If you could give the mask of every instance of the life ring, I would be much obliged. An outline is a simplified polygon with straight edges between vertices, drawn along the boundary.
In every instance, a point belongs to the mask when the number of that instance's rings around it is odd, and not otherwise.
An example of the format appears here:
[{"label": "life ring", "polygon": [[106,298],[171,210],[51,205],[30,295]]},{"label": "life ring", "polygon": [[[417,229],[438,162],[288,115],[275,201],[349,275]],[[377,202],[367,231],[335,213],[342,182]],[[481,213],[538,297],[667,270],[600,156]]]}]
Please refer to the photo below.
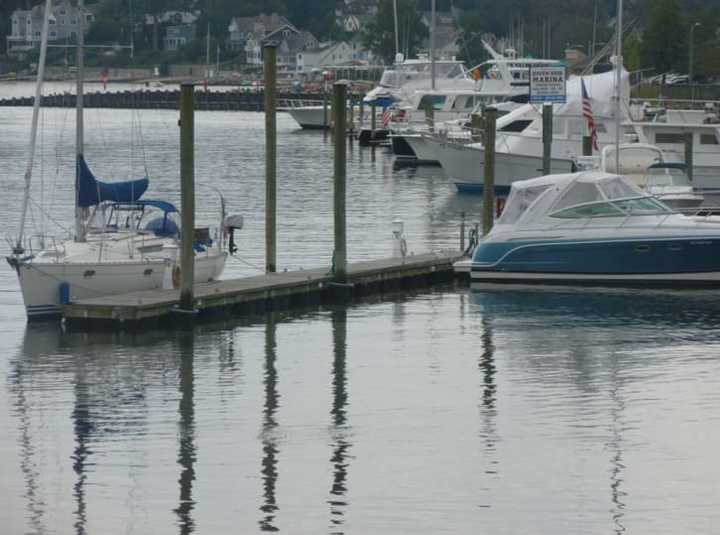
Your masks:
[{"label": "life ring", "polygon": [[175,266],[172,271],[172,284],[174,289],[178,289],[180,287],[181,283],[181,270],[179,266]]}]

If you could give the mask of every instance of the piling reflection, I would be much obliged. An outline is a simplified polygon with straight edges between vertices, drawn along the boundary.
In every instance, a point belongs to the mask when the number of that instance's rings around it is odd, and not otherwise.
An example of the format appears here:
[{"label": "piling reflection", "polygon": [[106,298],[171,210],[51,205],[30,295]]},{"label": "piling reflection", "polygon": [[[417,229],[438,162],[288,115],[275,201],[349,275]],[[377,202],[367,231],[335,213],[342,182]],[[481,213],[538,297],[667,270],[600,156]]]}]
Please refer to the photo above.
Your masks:
[{"label": "piling reflection", "polygon": [[279,451],[275,434],[275,430],[278,424],[275,417],[279,404],[279,396],[277,388],[278,375],[276,367],[277,349],[276,335],[277,327],[275,317],[270,313],[266,320],[265,341],[265,355],[264,388],[265,397],[262,436],[263,454],[261,472],[263,483],[263,495],[264,501],[260,508],[263,515],[259,521],[260,531],[279,531],[275,524],[276,513],[279,509],[276,498],[276,487],[278,475],[278,459]]},{"label": "piling reflection", "polygon": [[[482,395],[480,407],[481,419],[480,436],[483,441],[487,459],[489,465],[485,470],[485,474],[493,477],[498,474],[498,460],[496,454],[498,438],[496,425],[497,413],[496,405],[497,389],[495,378],[497,371],[495,361],[495,345],[493,337],[492,318],[484,314],[481,320],[481,333],[482,351],[478,363],[478,367],[482,377]],[[489,504],[481,503],[480,507],[489,507]]]},{"label": "piling reflection", "polygon": [[89,445],[90,438],[95,428],[91,413],[92,401],[89,394],[89,386],[86,376],[84,363],[78,361],[75,379],[75,403],[72,415],[73,427],[75,435],[75,446],[72,457],[74,471],[77,477],[73,490],[76,503],[74,528],[78,535],[84,535],[86,531],[87,515],[86,511],[85,484],[87,479],[86,468],[91,452]]},{"label": "piling reflection", "polygon": [[344,308],[332,311],[333,354],[332,381],[333,404],[331,412],[334,438],[332,448],[333,453],[330,459],[333,469],[333,481],[328,502],[330,506],[330,523],[332,532],[336,533],[344,521],[345,510],[348,504],[346,500],[348,471],[348,461],[350,453],[351,445],[347,440],[345,434],[347,427],[347,413],[346,409],[348,401],[347,382],[347,312]]},{"label": "piling reflection", "polygon": [[623,523],[624,511],[626,507],[625,499],[626,493],[622,490],[623,476],[625,469],[623,458],[623,446],[622,429],[624,425],[623,416],[625,402],[622,396],[617,353],[611,358],[611,386],[610,390],[611,402],[611,436],[608,447],[612,454],[610,474],[611,486],[611,498],[613,505],[611,511],[615,534],[625,533],[626,529]]},{"label": "piling reflection", "polygon": [[194,332],[191,328],[186,331],[180,332],[177,336],[179,363],[179,390],[180,394],[178,427],[179,443],[178,463],[181,468],[179,480],[179,505],[174,511],[178,518],[179,530],[180,535],[186,535],[194,531],[195,525],[192,515],[195,503],[192,497],[193,483],[195,479],[195,464],[197,457],[195,445],[194,382]]}]

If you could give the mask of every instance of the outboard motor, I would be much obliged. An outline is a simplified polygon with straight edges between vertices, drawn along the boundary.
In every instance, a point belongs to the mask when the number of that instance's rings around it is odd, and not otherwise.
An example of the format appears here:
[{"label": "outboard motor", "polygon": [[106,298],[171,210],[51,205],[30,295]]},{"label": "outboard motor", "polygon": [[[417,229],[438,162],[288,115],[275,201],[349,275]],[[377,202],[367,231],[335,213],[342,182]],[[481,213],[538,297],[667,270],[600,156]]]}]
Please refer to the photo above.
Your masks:
[{"label": "outboard motor", "polygon": [[234,231],[242,229],[244,221],[242,215],[231,215],[224,218],[222,226],[223,226],[223,233],[227,235],[229,239],[228,246],[228,252],[233,256],[237,251],[237,247],[234,240]]}]

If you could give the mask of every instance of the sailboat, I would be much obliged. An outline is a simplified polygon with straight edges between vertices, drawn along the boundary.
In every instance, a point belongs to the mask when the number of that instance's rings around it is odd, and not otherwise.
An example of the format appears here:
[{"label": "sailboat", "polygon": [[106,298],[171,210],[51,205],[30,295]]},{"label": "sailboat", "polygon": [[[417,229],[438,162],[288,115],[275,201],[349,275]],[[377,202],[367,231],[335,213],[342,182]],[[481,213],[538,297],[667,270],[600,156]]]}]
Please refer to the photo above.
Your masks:
[{"label": "sailboat", "polygon": [[[42,236],[37,251],[26,234],[25,224],[29,206],[33,163],[47,47],[49,20],[53,0],[46,1],[28,159],[19,234],[7,261],[17,273],[28,318],[32,319],[59,315],[63,304],[82,298],[177,286],[180,280],[178,253],[181,228],[177,223],[178,210],[169,202],[142,198],[150,183],[147,177],[125,182],[104,182],[97,179],[85,160],[83,146],[83,56],[84,36],[81,16],[77,47],[77,91],[75,217],[74,237],[61,241]],[[222,273],[228,254],[235,251],[232,232],[243,225],[240,216],[225,217],[223,200],[220,226],[213,240],[208,229],[195,229],[194,242],[195,259],[194,282],[208,282],[217,279]],[[78,9],[83,13],[84,1],[78,0]],[[224,246],[229,239],[229,251]]]}]

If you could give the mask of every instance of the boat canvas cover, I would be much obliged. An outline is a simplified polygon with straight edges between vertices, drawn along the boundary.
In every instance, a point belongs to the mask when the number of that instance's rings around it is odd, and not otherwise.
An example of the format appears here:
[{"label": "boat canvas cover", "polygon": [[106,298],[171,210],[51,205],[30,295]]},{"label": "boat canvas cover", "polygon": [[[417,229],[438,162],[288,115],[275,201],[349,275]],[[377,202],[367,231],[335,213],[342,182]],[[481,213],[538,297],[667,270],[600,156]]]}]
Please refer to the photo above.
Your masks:
[{"label": "boat canvas cover", "polygon": [[85,162],[84,157],[78,155],[76,177],[76,203],[78,207],[90,207],[106,201],[112,202],[129,203],[138,201],[148,188],[149,182],[147,177],[130,181],[108,183],[97,180]]},{"label": "boat canvas cover", "polygon": [[527,180],[512,182],[511,191],[502,215],[497,223],[498,227],[506,226],[527,227],[545,223],[550,214],[564,208],[591,202],[645,196],[643,192],[620,176],[596,171],[590,171],[574,174],[552,175]]}]

